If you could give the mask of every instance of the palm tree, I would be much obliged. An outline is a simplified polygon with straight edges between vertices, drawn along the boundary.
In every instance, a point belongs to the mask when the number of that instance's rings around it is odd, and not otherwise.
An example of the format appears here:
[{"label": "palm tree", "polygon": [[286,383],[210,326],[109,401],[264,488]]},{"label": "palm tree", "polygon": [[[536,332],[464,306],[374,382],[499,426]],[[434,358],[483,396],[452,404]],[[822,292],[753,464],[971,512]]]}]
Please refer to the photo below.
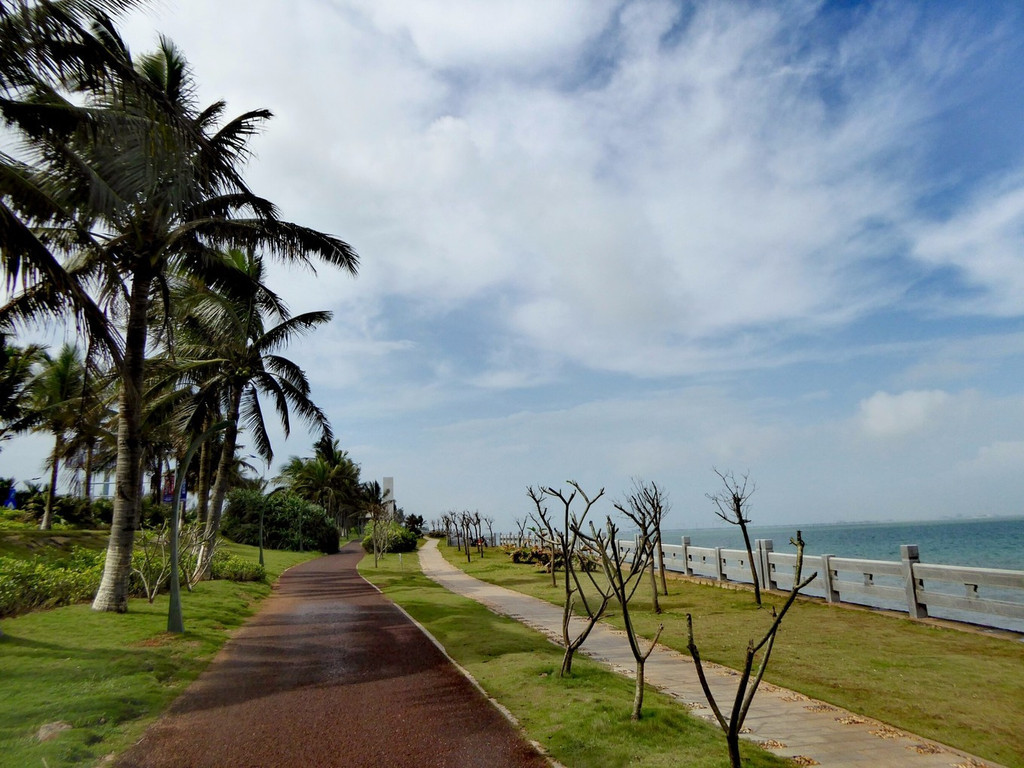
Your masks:
[{"label": "palm tree", "polygon": [[31,425],[32,413],[30,406],[31,396],[31,385],[35,366],[43,360],[43,348],[37,345],[29,345],[21,347],[7,345],[4,335],[0,333],[0,445],[12,435],[25,430]]},{"label": "palm tree", "polygon": [[320,505],[334,518],[339,529],[345,535],[352,519],[362,512],[362,503],[359,465],[350,459],[346,451],[340,449],[338,441],[322,438],[316,445],[315,455],[311,458],[291,457],[289,461],[281,470],[276,480],[301,498]]},{"label": "palm tree", "polygon": [[[356,273],[357,255],[346,243],[329,235],[280,220],[272,203],[251,193],[239,172],[248,156],[247,143],[271,113],[257,109],[220,124],[226,106],[220,101],[200,111],[196,103],[192,79],[185,59],[167,38],[156,52],[134,60],[108,18],[99,16],[89,31],[78,25],[76,44],[105,63],[104,78],[82,62],[76,77],[57,80],[50,71],[38,66],[27,84],[5,88],[0,113],[26,142],[27,160],[0,157],[1,228],[0,254],[10,282],[19,281],[26,287],[0,311],[0,329],[46,316],[77,317],[80,325],[109,355],[121,381],[118,405],[116,489],[111,534],[103,575],[93,609],[127,611],[127,580],[140,509],[142,401],[150,318],[168,295],[168,280],[175,275],[195,275],[217,288],[240,278],[217,257],[218,249],[239,247],[310,265],[313,257]],[[58,84],[77,91],[77,98],[62,96]]]},{"label": "palm tree", "polygon": [[31,406],[35,416],[34,431],[50,434],[54,439],[54,445],[47,462],[50,469],[49,493],[46,499],[40,530],[51,529],[53,507],[56,496],[60,463],[66,455],[66,447],[81,416],[86,377],[85,368],[80,352],[75,346],[64,344],[55,357],[45,356],[40,370],[31,383]]},{"label": "palm tree", "polygon": [[[192,336],[189,341],[179,337],[179,353],[200,394],[220,402],[226,424],[216,476],[212,491],[203,544],[197,566],[197,576],[208,572],[214,542],[219,532],[221,516],[230,479],[237,475],[235,454],[240,421],[244,421],[256,454],[269,464],[273,454],[260,402],[260,394],[271,398],[287,436],[290,431],[290,411],[294,410],[309,424],[319,429],[327,440],[332,431],[325,415],[310,399],[310,388],[305,373],[293,362],[277,353],[295,338],[329,321],[332,316],[329,311],[309,312],[291,318],[283,302],[264,285],[265,266],[261,257],[235,250],[227,253],[225,259],[247,278],[249,290],[230,293],[199,292],[192,302],[192,306],[179,331],[179,336]],[[278,320],[277,324],[269,327],[267,320]]]},{"label": "palm tree", "polygon": [[[115,424],[115,414],[111,406],[117,399],[116,380],[109,371],[95,367],[88,369],[82,392],[80,417],[66,447],[68,455],[67,461],[76,473],[75,483],[79,485],[81,496],[87,500],[92,498],[93,476],[97,467],[97,455],[103,453],[106,446],[114,447],[114,434],[110,427]],[[85,475],[79,484],[77,474],[80,470]]]}]

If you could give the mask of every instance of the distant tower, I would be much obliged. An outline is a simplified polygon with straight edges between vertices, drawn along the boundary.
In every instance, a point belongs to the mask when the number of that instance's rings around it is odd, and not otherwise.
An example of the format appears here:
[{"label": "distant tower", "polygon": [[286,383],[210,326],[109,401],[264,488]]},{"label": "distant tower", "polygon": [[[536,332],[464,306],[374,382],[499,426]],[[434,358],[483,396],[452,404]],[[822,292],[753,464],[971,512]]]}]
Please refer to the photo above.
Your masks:
[{"label": "distant tower", "polygon": [[395,511],[394,478],[392,477],[384,477],[382,484],[382,494],[383,498],[390,506],[390,511],[393,512]]}]

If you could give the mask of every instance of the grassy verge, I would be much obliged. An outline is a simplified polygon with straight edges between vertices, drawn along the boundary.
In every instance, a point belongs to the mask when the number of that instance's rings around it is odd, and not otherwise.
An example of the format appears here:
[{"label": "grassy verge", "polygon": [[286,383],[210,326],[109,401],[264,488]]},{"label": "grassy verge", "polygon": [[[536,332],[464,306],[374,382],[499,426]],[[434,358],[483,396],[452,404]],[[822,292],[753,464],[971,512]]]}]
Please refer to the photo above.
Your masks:
[{"label": "grassy verge", "polygon": [[[724,737],[719,729],[691,716],[685,708],[650,688],[645,696],[644,717],[638,724],[629,721],[634,683],[581,656],[574,662],[572,678],[558,678],[562,651],[536,632],[512,620],[494,615],[474,601],[453,594],[421,575],[415,553],[407,553],[400,564],[397,557],[389,554],[377,569],[370,555],[360,564],[360,572],[425,626],[491,695],[514,714],[530,738],[542,743],[554,758],[570,768],[610,768],[633,765],[702,768],[724,768],[729,765]],[[753,768],[780,768],[793,764],[745,743],[743,750],[745,764]]]},{"label": "grassy verge", "polygon": [[[182,599],[186,631],[182,636],[166,633],[168,605],[166,594],[152,604],[134,599],[127,614],[95,613],[86,604],[39,612],[0,621],[0,767],[89,765],[105,755],[122,750],[139,738],[147,725],[197,676],[234,630],[254,612],[256,604],[270,593],[270,584],[217,581],[200,583],[193,592],[183,592]],[[270,582],[291,566],[316,554],[266,551],[266,564]],[[40,727],[58,721],[73,726],[52,740],[41,742],[36,737]],[[257,548],[228,544],[228,551],[256,561]]]},{"label": "grassy verge", "polygon": [[[787,615],[781,629],[766,677],[769,681],[1015,768],[1024,768],[1024,644],[1018,640],[961,631],[876,612],[844,608],[815,601],[798,601]],[[660,598],[663,613],[656,617],[650,610],[649,591],[639,588],[631,615],[639,631],[650,638],[660,622],[666,624],[661,643],[687,654],[686,613],[693,614],[695,636],[702,658],[737,668],[741,666],[748,639],[761,636],[771,618],[769,610],[756,610],[751,591],[727,589],[674,578],[669,583],[670,596]],[[551,586],[550,575],[539,572],[536,566],[512,564],[500,550],[489,550],[485,557],[467,564],[464,555],[441,544],[441,550],[450,561],[475,576],[561,605],[564,588]],[[782,597],[768,594],[766,604],[782,605]],[[619,625],[618,617],[613,611],[608,623]]]}]

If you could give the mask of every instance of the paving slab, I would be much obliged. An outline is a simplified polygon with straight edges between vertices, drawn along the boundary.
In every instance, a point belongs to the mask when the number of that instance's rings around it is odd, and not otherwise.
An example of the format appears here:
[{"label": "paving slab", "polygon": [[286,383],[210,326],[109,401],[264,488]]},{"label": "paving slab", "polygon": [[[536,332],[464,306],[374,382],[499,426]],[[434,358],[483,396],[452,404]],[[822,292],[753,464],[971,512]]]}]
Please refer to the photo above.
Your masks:
[{"label": "paving slab", "polygon": [[[799,764],[829,768],[903,767],[912,768],[1006,768],[942,744],[898,729],[881,722],[762,681],[746,719],[744,737],[758,743],[775,754],[796,759]],[[474,599],[494,612],[514,618],[561,644],[562,609],[545,601],[475,579],[445,560],[437,548],[437,540],[430,540],[420,552],[420,564],[425,575],[455,593]],[[678,700],[697,716],[714,722],[691,658],[659,644],[646,663],[645,681]],[[635,664],[625,633],[600,621],[580,651],[627,676],[635,676]],[[705,673],[717,702],[733,702],[739,673],[729,668],[704,662]],[[728,716],[728,707],[722,707],[724,715]]]}]

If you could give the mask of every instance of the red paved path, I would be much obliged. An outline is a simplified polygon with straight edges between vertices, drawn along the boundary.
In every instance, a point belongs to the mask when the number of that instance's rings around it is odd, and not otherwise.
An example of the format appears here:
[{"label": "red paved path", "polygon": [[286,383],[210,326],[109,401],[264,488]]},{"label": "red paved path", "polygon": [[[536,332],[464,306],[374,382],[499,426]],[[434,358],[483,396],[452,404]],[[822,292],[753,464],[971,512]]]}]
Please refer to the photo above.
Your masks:
[{"label": "red paved path", "polygon": [[229,642],[204,673],[115,765],[121,768],[279,768],[362,767],[540,768],[548,764],[410,620],[355,572],[363,551],[351,543],[340,554],[308,562],[290,569],[257,615]]}]

